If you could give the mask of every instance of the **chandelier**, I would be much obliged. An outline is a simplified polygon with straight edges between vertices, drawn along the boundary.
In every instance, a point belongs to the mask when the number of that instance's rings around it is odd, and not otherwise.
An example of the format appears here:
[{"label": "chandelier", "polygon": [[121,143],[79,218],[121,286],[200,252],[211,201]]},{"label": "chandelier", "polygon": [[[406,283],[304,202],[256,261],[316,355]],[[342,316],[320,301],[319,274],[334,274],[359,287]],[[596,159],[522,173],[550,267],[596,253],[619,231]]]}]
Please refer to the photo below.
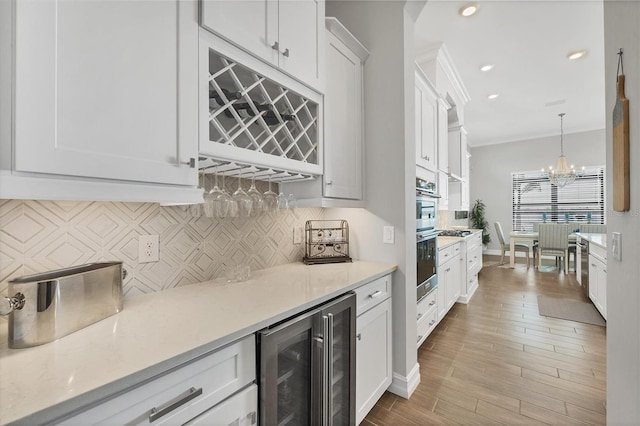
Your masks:
[{"label": "chandelier", "polygon": [[550,182],[560,188],[562,188],[574,182],[576,178],[576,172],[573,165],[569,166],[564,155],[563,142],[563,118],[566,113],[560,113],[559,115],[561,122],[561,133],[560,137],[561,149],[561,154],[557,161],[555,169],[550,165],[548,169],[548,175]]}]

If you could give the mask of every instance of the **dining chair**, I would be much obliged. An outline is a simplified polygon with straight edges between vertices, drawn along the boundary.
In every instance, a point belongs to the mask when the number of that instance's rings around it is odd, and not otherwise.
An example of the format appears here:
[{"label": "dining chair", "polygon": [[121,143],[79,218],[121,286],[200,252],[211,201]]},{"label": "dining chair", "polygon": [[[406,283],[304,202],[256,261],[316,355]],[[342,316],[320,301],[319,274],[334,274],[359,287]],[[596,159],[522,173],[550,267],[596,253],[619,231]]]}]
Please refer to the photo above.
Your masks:
[{"label": "dining chair", "polygon": [[[505,243],[505,239],[503,231],[500,222],[494,222],[496,232],[501,248],[501,257],[500,264],[504,263],[505,252],[510,252],[510,246],[509,241]],[[516,242],[514,246],[515,252],[521,252],[525,253],[526,261],[526,265],[528,269],[529,266],[529,246],[524,243],[520,243]]]},{"label": "dining chair", "polygon": [[589,233],[606,233],[607,229],[606,225],[600,224],[582,224],[580,227],[580,232]]},{"label": "dining chair", "polygon": [[567,224],[540,224],[539,229],[537,256],[538,264],[538,269],[540,269],[542,257],[544,255],[549,255],[561,258],[564,264],[564,270],[565,274],[568,273],[569,259],[569,235],[571,232],[571,227]]}]

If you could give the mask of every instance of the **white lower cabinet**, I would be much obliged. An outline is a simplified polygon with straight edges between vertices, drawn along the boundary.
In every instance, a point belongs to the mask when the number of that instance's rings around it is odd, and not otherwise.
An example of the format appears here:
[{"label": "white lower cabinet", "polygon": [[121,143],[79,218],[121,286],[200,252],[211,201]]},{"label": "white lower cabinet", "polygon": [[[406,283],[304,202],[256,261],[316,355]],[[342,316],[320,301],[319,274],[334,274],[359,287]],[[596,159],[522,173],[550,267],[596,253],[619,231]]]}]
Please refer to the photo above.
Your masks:
[{"label": "white lower cabinet", "polygon": [[436,326],[438,321],[438,288],[436,288],[419,301],[417,307],[417,347],[420,347]]},{"label": "white lower cabinet", "polygon": [[356,344],[356,424],[360,423],[389,386],[392,380],[392,312],[390,291],[384,292],[384,289],[390,290],[391,276],[386,276],[363,286],[355,290],[357,295]]},{"label": "white lower cabinet", "polygon": [[590,246],[589,263],[589,297],[592,301],[605,320],[607,319],[607,284],[606,261],[606,249],[599,247],[592,243]]},{"label": "white lower cabinet", "polygon": [[461,253],[461,243],[456,243],[438,251],[438,257],[438,322],[444,317],[449,310],[455,303],[460,295],[460,283],[462,266],[460,251]]},{"label": "white lower cabinet", "polygon": [[482,255],[482,232],[477,232],[466,238],[464,244],[466,247],[463,258],[466,260],[466,265],[462,268],[460,284],[461,282],[460,291],[461,293],[458,301],[462,303],[468,303],[478,287],[478,274],[481,269],[483,264]]},{"label": "white lower cabinet", "polygon": [[219,425],[246,426],[254,425],[258,423],[257,411],[258,389],[257,385],[253,384],[247,388],[188,422],[187,425]]},{"label": "white lower cabinet", "polygon": [[[255,347],[255,336],[251,335],[239,341],[176,369],[162,376],[104,402],[90,409],[62,421],[66,425],[93,424],[183,424],[193,419],[194,423],[209,424],[231,424],[239,418],[238,424],[254,424],[249,421],[257,417],[257,393],[251,389],[256,378],[255,365],[256,356]],[[206,416],[206,420],[195,418],[201,415]],[[218,405],[233,394],[233,397]]]}]

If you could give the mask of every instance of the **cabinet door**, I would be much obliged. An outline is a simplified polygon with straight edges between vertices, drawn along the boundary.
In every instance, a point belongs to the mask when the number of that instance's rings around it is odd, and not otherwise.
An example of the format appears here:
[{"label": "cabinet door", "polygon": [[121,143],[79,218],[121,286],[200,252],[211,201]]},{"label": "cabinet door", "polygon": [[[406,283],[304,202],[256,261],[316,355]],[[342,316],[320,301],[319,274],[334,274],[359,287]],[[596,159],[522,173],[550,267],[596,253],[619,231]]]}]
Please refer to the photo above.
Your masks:
[{"label": "cabinet door", "polygon": [[279,66],[289,74],[314,87],[320,86],[321,74],[321,56],[323,52],[324,40],[324,0],[281,0],[279,4]]},{"label": "cabinet door", "polygon": [[[145,2],[135,1],[102,1],[26,0],[15,3],[15,68],[15,167],[17,171],[159,183],[197,185],[197,170],[181,164],[197,156],[197,85],[197,24],[189,14],[179,14],[180,1]],[[191,63],[193,67],[180,67]]]},{"label": "cabinet door", "polygon": [[582,267],[581,263],[582,255],[581,242],[579,236],[577,240],[575,260],[576,262],[576,279],[581,286],[582,286]]},{"label": "cabinet door", "polygon": [[606,320],[607,316],[607,279],[606,266],[603,262],[599,262],[597,273],[597,280],[598,284],[597,289],[597,305],[602,315]]},{"label": "cabinet door", "polygon": [[451,289],[449,288],[451,284],[451,261],[449,261],[438,267],[438,292],[437,297],[438,317],[438,321],[442,320],[448,311],[448,301],[450,296]]},{"label": "cabinet door", "polygon": [[219,35],[228,41],[277,66],[279,58],[279,52],[277,48],[278,36],[278,0],[201,0],[201,26]]},{"label": "cabinet door", "polygon": [[[433,171],[437,170],[436,144],[437,138],[437,102],[435,96],[421,75],[416,73],[415,77],[416,85],[416,97],[420,96],[420,100],[416,99],[416,113],[415,117],[416,121],[416,164]],[[418,133],[418,121],[420,124],[420,130]]]},{"label": "cabinet door", "polygon": [[392,376],[391,353],[392,344],[391,335],[391,299],[387,299],[357,318],[356,363],[356,424],[361,422],[390,384]]},{"label": "cabinet door", "polygon": [[325,167],[323,195],[327,197],[353,199],[362,199],[362,163],[363,159],[362,146],[362,117],[363,113],[362,96],[362,65],[359,57],[332,34],[327,31],[326,38],[326,58],[327,64],[325,103],[325,122],[324,161]]},{"label": "cabinet door", "polygon": [[591,256],[589,256],[589,297],[592,301],[597,307],[598,293],[598,280],[599,276],[598,267],[598,261]]},{"label": "cabinet door", "polygon": [[446,104],[440,99],[438,99],[438,104],[437,119],[438,123],[437,128],[438,133],[437,136],[438,164],[438,169],[446,173],[449,171],[449,161],[448,154],[449,156],[448,143],[448,110]]},{"label": "cabinet door", "polygon": [[449,186],[448,175],[442,171],[438,171],[438,192],[442,197],[436,201],[438,201],[438,210],[447,210],[449,205]]},{"label": "cabinet door", "polygon": [[452,259],[451,264],[451,271],[449,284],[448,305],[449,309],[454,305],[460,295],[461,287],[465,282],[461,279],[462,273],[462,269],[464,265],[464,256],[457,255]]},{"label": "cabinet door", "polygon": [[465,129],[461,126],[450,131],[448,135],[449,149],[449,172],[461,178],[466,177],[467,173],[465,164],[466,160],[467,146],[467,137]]}]

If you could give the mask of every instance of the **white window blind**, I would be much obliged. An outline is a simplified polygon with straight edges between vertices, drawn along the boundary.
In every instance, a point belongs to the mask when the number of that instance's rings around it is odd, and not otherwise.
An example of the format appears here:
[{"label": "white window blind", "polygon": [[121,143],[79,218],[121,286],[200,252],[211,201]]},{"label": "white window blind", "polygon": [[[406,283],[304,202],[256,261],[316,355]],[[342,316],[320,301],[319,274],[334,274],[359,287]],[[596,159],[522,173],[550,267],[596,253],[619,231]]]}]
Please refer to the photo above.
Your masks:
[{"label": "white window blind", "polygon": [[605,217],[604,182],[604,165],[579,172],[574,182],[561,189],[551,184],[546,173],[540,171],[518,172],[512,173],[512,229],[532,231],[535,223],[546,222],[550,223],[579,222],[598,224],[604,224]]}]

